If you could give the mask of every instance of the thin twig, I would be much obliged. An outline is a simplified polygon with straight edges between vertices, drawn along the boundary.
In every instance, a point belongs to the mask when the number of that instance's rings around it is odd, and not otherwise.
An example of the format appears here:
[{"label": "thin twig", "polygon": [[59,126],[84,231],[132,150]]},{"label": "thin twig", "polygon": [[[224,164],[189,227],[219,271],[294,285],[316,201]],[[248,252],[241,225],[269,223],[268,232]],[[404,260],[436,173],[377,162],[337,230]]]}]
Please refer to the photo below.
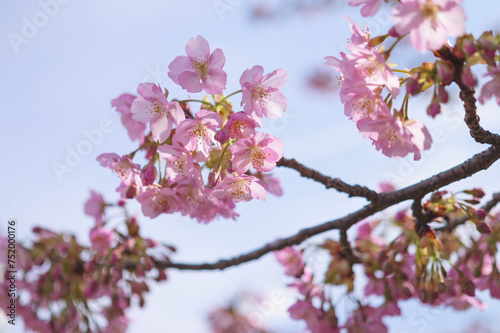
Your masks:
[{"label": "thin twig", "polygon": [[350,185],[337,178],[333,178],[325,175],[300,163],[296,160],[283,157],[283,158],[278,161],[277,165],[287,167],[298,171],[302,177],[312,179],[320,183],[324,184],[327,189],[333,188],[340,192],[347,193],[349,197],[363,197],[371,201],[377,200],[380,194],[364,186],[356,185]]}]

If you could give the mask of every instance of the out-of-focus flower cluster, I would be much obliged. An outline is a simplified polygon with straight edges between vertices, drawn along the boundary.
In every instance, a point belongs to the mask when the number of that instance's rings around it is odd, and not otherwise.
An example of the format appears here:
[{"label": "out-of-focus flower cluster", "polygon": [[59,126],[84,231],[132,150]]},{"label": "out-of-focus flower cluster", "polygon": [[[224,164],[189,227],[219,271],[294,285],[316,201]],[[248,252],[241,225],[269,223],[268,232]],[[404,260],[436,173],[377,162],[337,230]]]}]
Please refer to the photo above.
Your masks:
[{"label": "out-of-focus flower cluster", "polygon": [[[338,332],[342,329],[352,332],[388,332],[383,320],[385,316],[401,315],[400,302],[409,299],[417,299],[432,306],[444,305],[461,311],[473,306],[483,309],[487,306],[475,297],[475,290],[489,290],[492,298],[500,298],[500,266],[497,247],[500,240],[500,215],[489,215],[483,210],[474,207],[485,194],[480,188],[452,194],[445,191],[435,192],[423,206],[422,213],[429,221],[421,226],[407,210],[402,210],[392,217],[362,223],[358,228],[356,238],[348,247],[357,260],[350,260],[344,243],[328,239],[314,249],[313,255],[304,256],[304,252],[292,247],[275,252],[276,258],[285,269],[285,274],[295,279],[289,286],[297,290],[302,296],[289,310],[291,318],[306,321],[309,332],[315,333]],[[326,250],[331,258],[322,277],[314,276],[310,267],[317,267],[316,252]],[[355,275],[353,267],[357,265],[361,268],[367,280],[362,298],[353,292]],[[350,315],[344,323],[339,323],[338,315],[340,305],[348,307]],[[472,224],[477,231],[473,237],[469,236]],[[457,220],[464,224],[455,225]],[[309,251],[313,247],[309,247],[304,250]]]},{"label": "out-of-focus flower cluster", "polygon": [[[139,226],[135,217],[129,217],[125,210],[125,204],[122,200],[118,205],[106,204],[99,194],[92,192],[85,206],[85,212],[95,218],[96,224],[90,232],[91,246],[81,245],[74,236],[56,233],[44,228],[37,227],[33,228],[34,238],[31,244],[17,245],[16,271],[18,293],[16,297],[18,315],[22,317],[27,329],[34,332],[100,332],[104,333],[125,332],[129,322],[125,315],[126,309],[136,302],[142,307],[145,303],[144,296],[149,290],[149,283],[154,280],[161,281],[167,278],[164,271],[155,268],[155,263],[168,260],[167,255],[176,249],[168,246],[159,246],[155,240],[140,237]],[[120,228],[110,229],[106,227],[105,209],[124,210],[125,224]],[[10,281],[6,279],[1,284],[0,299],[7,297]],[[6,239],[2,239],[1,246],[2,254],[7,248]]]}]

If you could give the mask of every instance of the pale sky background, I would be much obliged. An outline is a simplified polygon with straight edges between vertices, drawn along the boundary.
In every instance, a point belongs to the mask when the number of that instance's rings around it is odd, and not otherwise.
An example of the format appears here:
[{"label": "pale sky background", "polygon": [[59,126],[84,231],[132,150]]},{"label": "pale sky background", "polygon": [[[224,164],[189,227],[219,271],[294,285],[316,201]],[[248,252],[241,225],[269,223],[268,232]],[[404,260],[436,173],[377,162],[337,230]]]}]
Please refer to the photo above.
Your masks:
[{"label": "pale sky background", "polygon": [[[30,240],[31,228],[36,225],[76,234],[82,242],[88,242],[88,232],[94,222],[83,214],[83,205],[92,189],[102,193],[108,201],[117,201],[118,179],[96,162],[94,157],[105,152],[127,153],[135,149],[109,102],[123,92],[135,93],[136,84],[146,81],[159,83],[170,90],[170,96],[183,99],[188,96],[166,76],[168,64],[177,56],[184,54],[184,47],[189,38],[200,34],[208,40],[212,50],[219,47],[226,53],[227,93],[239,90],[238,80],[244,70],[258,64],[268,72],[283,66],[291,77],[284,89],[290,108],[282,119],[266,123],[265,127],[285,142],[285,156],[295,158],[309,166],[350,183],[358,183],[375,188],[380,181],[396,175],[398,186],[405,186],[455,165],[485,148],[473,142],[468,136],[457,95],[452,97],[444,115],[433,121],[424,114],[430,95],[413,101],[410,110],[412,117],[422,119],[431,132],[442,131],[444,138],[416,164],[409,158],[398,160],[386,158],[358,134],[354,124],[345,117],[337,95],[323,96],[305,89],[305,79],[311,68],[322,66],[324,55],[337,56],[350,36],[347,23],[341,16],[348,13],[360,24],[369,23],[374,35],[390,28],[387,15],[375,19],[361,19],[357,9],[347,8],[342,0],[337,5],[316,15],[283,17],[271,22],[254,22],[249,17],[251,0],[220,0],[232,8],[220,16],[211,0],[174,1],[92,0],[69,0],[15,51],[8,38],[9,33],[21,34],[25,22],[39,16],[42,8],[38,1],[0,1],[0,100],[6,103],[1,107],[0,133],[3,182],[0,193],[0,233],[6,233],[8,217],[18,219],[18,241]],[[280,169],[274,173],[281,179],[285,194],[281,199],[270,196],[266,202],[256,201],[238,205],[237,210],[241,216],[237,222],[220,220],[205,226],[179,215],[162,216],[154,220],[140,218],[143,235],[176,245],[179,253],[172,259],[179,262],[203,262],[230,257],[256,248],[276,238],[292,235],[300,229],[342,216],[361,207],[365,200],[352,199],[300,177],[295,171]],[[266,316],[266,325],[279,333],[299,332],[303,324],[289,320],[286,310],[294,301],[294,296],[284,287],[287,279],[271,254],[259,260],[221,272],[190,272],[168,271],[169,281],[154,286],[143,309],[134,306],[128,315],[132,321],[129,332],[163,332],[196,333],[209,332],[206,317],[211,309],[225,304],[239,291],[253,291],[266,298],[273,291],[282,292],[285,300]],[[421,306],[414,302],[403,303],[403,317],[387,320],[391,332],[458,332],[474,320],[498,326],[499,301],[491,301],[489,310],[483,311],[471,310],[459,313]],[[109,119],[114,127],[81,163],[59,181],[52,168],[53,162],[64,163],[68,147],[73,150],[85,138],[82,131],[97,128],[103,119]],[[467,30],[477,34],[483,30],[495,28],[498,21],[498,1],[467,1],[463,3],[468,15]],[[487,171],[447,188],[459,190],[480,185],[489,193],[500,190],[498,178],[500,167],[499,162]],[[478,110],[486,127],[499,133],[500,127],[497,105],[490,103]],[[433,59],[431,53],[411,58],[401,51],[409,66]],[[327,237],[338,237],[335,231],[315,237],[318,242]],[[15,329],[5,327],[2,332],[23,332],[22,325],[18,324]],[[140,212],[139,205],[132,205],[132,212]]]}]

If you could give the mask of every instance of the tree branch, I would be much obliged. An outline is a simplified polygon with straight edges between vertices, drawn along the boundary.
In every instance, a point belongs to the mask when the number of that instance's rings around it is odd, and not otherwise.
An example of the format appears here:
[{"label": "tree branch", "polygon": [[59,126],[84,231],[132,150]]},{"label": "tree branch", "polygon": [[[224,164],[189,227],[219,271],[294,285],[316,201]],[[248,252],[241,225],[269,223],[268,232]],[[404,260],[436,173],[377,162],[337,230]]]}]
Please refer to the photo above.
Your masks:
[{"label": "tree branch", "polygon": [[460,89],[460,98],[464,103],[465,115],[464,120],[469,129],[471,137],[478,143],[493,145],[499,147],[500,145],[500,135],[491,132],[483,129],[479,123],[480,119],[477,114],[476,99],[474,96],[475,90],[467,86],[463,83],[461,78],[464,66],[464,58],[456,56],[451,47],[443,47],[442,49],[436,52],[436,55],[452,62],[455,68],[453,79]]},{"label": "tree branch", "polygon": [[302,177],[312,179],[320,183],[324,184],[327,189],[333,188],[340,192],[347,193],[349,197],[363,197],[371,201],[377,200],[380,194],[364,186],[356,185],[350,185],[337,178],[333,178],[325,175],[300,163],[294,159],[288,159],[284,157],[277,162],[277,165],[287,167],[298,171]]},{"label": "tree branch", "polygon": [[156,265],[158,269],[175,268],[182,270],[220,270],[254,260],[259,258],[270,252],[280,250],[286,247],[299,244],[311,237],[330,230],[339,229],[346,230],[356,223],[384,209],[404,201],[415,198],[422,198],[427,194],[449,184],[468,177],[480,171],[488,168],[496,161],[500,158],[500,149],[495,147],[491,147],[486,150],[475,155],[466,161],[454,167],[415,184],[399,190],[387,193],[382,193],[378,194],[379,199],[367,205],[355,212],[342,217],[313,227],[302,229],[295,235],[269,243],[258,249],[236,257],[229,259],[220,260],[214,263],[192,264],[165,262],[157,262]]}]

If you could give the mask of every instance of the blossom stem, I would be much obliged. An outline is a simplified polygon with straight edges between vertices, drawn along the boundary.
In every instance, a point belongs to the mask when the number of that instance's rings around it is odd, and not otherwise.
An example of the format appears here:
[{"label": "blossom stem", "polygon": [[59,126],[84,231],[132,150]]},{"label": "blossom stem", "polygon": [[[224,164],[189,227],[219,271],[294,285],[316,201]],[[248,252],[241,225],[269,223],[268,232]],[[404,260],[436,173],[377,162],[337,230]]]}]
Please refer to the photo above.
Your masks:
[{"label": "blossom stem", "polygon": [[181,103],[194,102],[198,102],[206,105],[213,106],[213,104],[205,101],[193,99],[189,99],[187,100],[182,100],[177,102]]},{"label": "blossom stem", "polygon": [[236,91],[228,95],[223,98],[222,99],[219,103],[221,103],[228,98],[232,96],[242,92],[242,90],[237,90],[239,91]]}]

